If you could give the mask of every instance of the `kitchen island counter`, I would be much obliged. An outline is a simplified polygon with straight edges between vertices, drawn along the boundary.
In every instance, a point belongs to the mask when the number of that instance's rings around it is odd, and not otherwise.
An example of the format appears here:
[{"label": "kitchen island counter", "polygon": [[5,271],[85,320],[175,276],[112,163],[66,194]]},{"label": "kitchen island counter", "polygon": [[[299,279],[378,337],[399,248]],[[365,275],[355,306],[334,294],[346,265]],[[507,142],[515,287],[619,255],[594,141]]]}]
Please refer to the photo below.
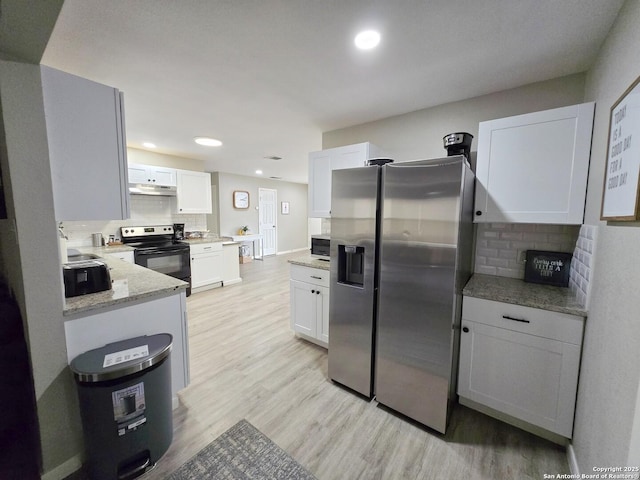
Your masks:
[{"label": "kitchen island counter", "polygon": [[330,270],[330,263],[328,260],[324,260],[313,257],[309,254],[303,256],[294,258],[289,260],[289,263],[303,266],[325,270]]},{"label": "kitchen island counter", "polygon": [[[100,259],[109,266],[112,283],[112,290],[74,297],[66,298],[63,313],[65,317],[136,301],[147,298],[167,296],[177,293],[181,290],[186,290],[188,283],[154,271],[138,265],[132,264],[106,255]],[[83,253],[92,253],[99,256],[109,253],[116,253],[113,247],[94,248],[90,247],[82,248],[76,249]]]},{"label": "kitchen island counter", "polygon": [[463,289],[463,295],[473,297],[557,312],[586,317],[588,312],[584,306],[580,305],[573,293],[567,288],[523,282],[524,280],[512,278],[481,274],[474,274]]},{"label": "kitchen island counter", "polygon": [[222,242],[223,244],[228,243],[234,243],[233,239],[230,237],[207,237],[205,238],[186,238],[180,241],[187,243],[191,245],[197,244],[218,243]]}]

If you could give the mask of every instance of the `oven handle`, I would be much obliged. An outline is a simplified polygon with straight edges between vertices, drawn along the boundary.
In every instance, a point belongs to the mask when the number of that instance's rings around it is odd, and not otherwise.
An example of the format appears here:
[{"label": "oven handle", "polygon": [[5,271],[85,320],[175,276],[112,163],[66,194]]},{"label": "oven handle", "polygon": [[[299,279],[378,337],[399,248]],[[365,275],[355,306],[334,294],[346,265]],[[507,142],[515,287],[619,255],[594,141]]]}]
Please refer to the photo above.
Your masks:
[{"label": "oven handle", "polygon": [[136,255],[141,256],[146,255],[144,256],[152,255],[160,253],[184,253],[188,254],[188,250],[183,248],[177,248],[175,249],[167,250],[163,249],[153,250],[135,251]]}]

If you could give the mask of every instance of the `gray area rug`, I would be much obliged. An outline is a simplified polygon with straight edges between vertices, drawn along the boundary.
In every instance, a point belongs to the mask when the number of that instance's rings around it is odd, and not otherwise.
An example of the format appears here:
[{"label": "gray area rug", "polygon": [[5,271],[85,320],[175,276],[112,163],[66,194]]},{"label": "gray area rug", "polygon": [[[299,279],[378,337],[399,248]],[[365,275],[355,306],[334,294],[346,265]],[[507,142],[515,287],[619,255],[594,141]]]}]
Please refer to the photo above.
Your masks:
[{"label": "gray area rug", "polygon": [[185,464],[168,477],[169,480],[205,480],[209,479],[236,480],[262,479],[285,480],[317,480],[313,476],[284,451],[254,427],[247,420],[241,420],[203,449]]}]

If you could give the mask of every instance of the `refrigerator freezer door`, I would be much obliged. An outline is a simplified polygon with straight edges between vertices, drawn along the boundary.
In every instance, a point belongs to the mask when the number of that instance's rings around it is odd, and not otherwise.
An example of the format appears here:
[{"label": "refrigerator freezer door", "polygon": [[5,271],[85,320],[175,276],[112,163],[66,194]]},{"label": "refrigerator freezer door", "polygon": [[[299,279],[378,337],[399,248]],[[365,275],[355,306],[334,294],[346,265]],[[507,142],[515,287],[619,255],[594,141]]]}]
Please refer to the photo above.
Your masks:
[{"label": "refrigerator freezer door", "polygon": [[375,271],[377,216],[377,201],[379,189],[379,167],[372,166],[352,169],[334,170],[332,181],[331,242],[329,332],[328,374],[330,378],[368,397],[372,395],[375,290]]},{"label": "refrigerator freezer door", "polygon": [[382,194],[383,202],[382,231],[380,253],[380,274],[377,335],[375,394],[379,402],[442,433],[446,428],[453,367],[454,331],[457,303],[456,275],[463,167],[458,161],[450,165],[418,166],[387,165],[384,169]]}]

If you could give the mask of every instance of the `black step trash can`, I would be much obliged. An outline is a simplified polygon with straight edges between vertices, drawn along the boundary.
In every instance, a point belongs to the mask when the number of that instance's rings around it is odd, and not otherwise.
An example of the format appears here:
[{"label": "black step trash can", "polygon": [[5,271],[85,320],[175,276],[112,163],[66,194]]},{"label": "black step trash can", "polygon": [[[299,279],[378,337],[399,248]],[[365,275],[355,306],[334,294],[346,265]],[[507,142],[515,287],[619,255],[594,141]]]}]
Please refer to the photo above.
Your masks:
[{"label": "black step trash can", "polygon": [[70,366],[76,380],[85,445],[86,459],[85,467],[91,480],[125,480],[138,477],[153,467],[170,446],[173,437],[170,352],[172,345],[172,337],[169,333],[138,337],[110,344],[81,354],[72,361]]}]

